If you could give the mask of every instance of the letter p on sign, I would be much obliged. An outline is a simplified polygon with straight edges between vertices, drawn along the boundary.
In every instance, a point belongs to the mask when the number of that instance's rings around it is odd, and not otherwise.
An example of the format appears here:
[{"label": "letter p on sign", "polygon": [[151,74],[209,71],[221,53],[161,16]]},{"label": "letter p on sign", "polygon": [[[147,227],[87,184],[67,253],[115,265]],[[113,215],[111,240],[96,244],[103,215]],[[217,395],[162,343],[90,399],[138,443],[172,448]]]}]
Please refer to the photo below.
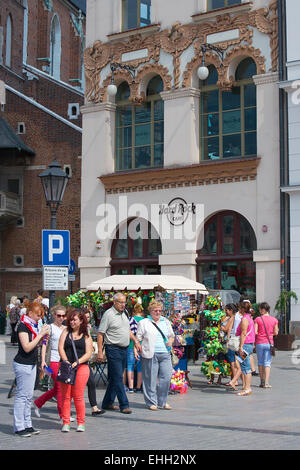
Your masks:
[{"label": "letter p on sign", "polygon": [[42,250],[43,266],[69,266],[70,262],[70,236],[69,231],[63,230],[59,231],[57,230],[42,230]]}]

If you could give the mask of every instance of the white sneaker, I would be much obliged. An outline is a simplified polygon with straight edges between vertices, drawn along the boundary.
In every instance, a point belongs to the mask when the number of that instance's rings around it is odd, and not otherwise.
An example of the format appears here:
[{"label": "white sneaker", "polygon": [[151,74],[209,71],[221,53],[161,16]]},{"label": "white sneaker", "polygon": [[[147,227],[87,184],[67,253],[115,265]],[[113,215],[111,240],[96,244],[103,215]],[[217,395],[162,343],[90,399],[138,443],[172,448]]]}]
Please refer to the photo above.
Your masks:
[{"label": "white sneaker", "polygon": [[35,415],[39,418],[41,417],[39,409],[37,406],[34,406],[34,411]]}]

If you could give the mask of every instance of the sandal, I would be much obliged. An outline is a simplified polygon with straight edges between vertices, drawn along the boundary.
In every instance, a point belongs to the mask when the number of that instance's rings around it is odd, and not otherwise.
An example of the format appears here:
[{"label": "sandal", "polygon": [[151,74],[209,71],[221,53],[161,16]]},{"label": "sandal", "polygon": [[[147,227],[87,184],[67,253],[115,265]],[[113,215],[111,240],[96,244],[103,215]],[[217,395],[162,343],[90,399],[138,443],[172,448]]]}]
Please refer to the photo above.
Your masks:
[{"label": "sandal", "polygon": [[267,382],[264,386],[264,388],[271,388],[273,387],[269,384]]},{"label": "sandal", "polygon": [[166,403],[164,407],[163,408],[163,409],[170,410],[173,408],[167,403]]},{"label": "sandal", "polygon": [[234,390],[234,391],[238,391],[239,390],[235,387],[237,386],[230,383],[226,383],[228,384],[224,384],[228,387],[232,387],[230,388]]},{"label": "sandal", "polygon": [[238,393],[237,392],[237,396],[247,396],[252,394],[252,390],[244,390]]}]

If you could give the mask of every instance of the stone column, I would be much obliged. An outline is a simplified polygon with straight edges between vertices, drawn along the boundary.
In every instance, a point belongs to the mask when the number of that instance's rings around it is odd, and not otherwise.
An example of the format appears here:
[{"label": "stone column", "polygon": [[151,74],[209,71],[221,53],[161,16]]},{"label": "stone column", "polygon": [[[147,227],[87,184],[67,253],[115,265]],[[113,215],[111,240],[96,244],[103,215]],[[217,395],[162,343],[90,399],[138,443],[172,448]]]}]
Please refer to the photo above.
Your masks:
[{"label": "stone column", "polygon": [[161,96],[164,101],[164,166],[166,167],[190,165],[199,163],[199,104],[200,90],[193,88],[185,88],[161,93]]},{"label": "stone column", "polygon": [[99,212],[97,213],[100,205],[106,203],[106,196],[104,187],[98,177],[102,175],[114,172],[114,143],[115,115],[116,105],[109,102],[99,104],[86,105],[81,108],[83,119],[82,165],[81,194],[81,255],[79,259],[80,275],[80,286],[84,288],[88,284],[109,274],[110,265],[109,264],[110,258],[105,248],[107,240],[100,240],[101,244],[100,249],[95,246],[99,236],[96,231],[99,220]]},{"label": "stone column", "polygon": [[256,263],[256,290],[257,302],[267,301],[273,309],[280,292],[280,159],[279,136],[279,106],[278,73],[267,73],[253,77],[257,89],[257,154],[261,159],[258,169],[256,182],[257,186],[256,197],[256,225],[255,230],[257,238],[257,250],[254,254],[254,259]]}]

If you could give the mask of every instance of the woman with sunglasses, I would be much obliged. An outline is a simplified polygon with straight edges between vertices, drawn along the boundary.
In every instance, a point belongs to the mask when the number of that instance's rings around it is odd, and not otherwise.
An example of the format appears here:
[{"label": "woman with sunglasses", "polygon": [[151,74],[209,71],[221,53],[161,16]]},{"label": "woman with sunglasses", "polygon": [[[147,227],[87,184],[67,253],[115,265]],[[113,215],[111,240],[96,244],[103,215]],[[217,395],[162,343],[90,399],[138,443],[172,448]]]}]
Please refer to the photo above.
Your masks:
[{"label": "woman with sunglasses", "polygon": [[[57,376],[60,364],[60,356],[58,350],[58,346],[60,337],[65,328],[63,324],[66,317],[66,310],[64,306],[60,305],[55,305],[51,310],[53,322],[50,326],[50,334],[43,341],[41,353],[42,361],[41,366],[42,372],[46,366],[49,366],[53,372],[51,376],[54,384],[52,389],[49,390],[34,401],[35,409],[35,413],[37,417],[40,417],[40,410],[45,403],[55,397],[57,400],[57,407],[60,418],[62,419],[62,403],[60,383],[57,380]],[[46,360],[46,355],[50,356]]]}]

